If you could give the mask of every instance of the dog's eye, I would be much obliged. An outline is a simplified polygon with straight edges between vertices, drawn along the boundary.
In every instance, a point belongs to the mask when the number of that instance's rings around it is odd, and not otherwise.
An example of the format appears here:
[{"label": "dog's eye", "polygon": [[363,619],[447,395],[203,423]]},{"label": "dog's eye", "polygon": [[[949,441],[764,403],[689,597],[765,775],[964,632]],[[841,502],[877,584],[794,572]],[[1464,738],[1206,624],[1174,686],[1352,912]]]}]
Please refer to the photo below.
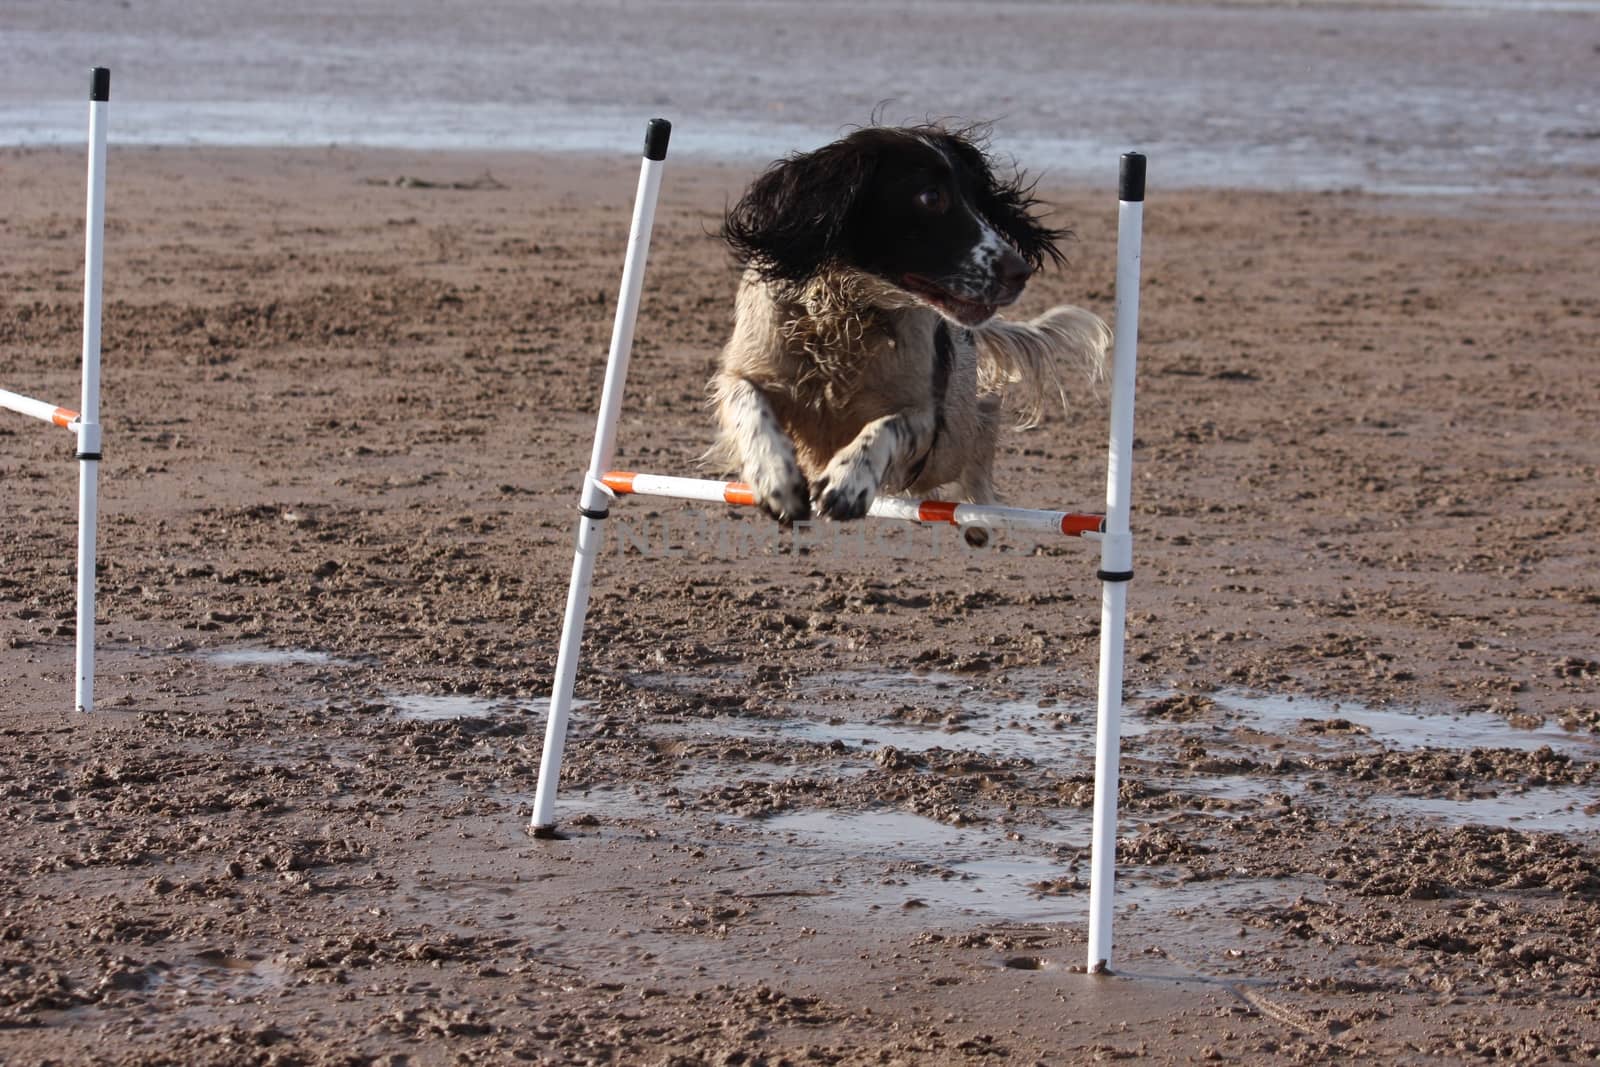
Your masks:
[{"label": "dog's eye", "polygon": [[945,189],[939,186],[929,186],[916,193],[915,202],[920,209],[930,214],[939,215],[945,213],[949,206],[949,196]]}]

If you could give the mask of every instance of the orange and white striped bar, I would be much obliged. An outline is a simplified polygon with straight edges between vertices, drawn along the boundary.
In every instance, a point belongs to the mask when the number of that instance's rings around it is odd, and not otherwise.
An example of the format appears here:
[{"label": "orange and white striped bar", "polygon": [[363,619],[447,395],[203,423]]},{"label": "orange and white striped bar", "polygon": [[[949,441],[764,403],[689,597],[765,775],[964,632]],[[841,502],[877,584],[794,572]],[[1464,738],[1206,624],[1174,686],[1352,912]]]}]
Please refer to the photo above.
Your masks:
[{"label": "orange and white striped bar", "polygon": [[[893,497],[879,497],[870,504],[867,514],[871,517],[925,523],[1052,534],[1098,541],[1105,525],[1102,515]],[[647,474],[624,471],[610,471],[601,476],[603,485],[615,493],[653,496],[750,506],[756,503],[754,491],[746,483]]]},{"label": "orange and white striped bar", "polygon": [[49,422],[64,428],[70,428],[79,417],[77,412],[5,390],[0,389],[0,406],[34,418]]}]

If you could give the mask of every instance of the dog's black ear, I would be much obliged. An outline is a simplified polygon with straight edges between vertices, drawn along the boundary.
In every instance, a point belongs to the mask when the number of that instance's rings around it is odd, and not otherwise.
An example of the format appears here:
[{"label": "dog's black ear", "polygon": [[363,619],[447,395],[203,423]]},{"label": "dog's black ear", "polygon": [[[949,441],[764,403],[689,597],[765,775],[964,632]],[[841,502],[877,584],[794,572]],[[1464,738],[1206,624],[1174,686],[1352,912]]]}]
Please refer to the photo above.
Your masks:
[{"label": "dog's black ear", "polygon": [[973,175],[976,185],[977,208],[994,227],[1009,240],[1033,269],[1038,270],[1047,258],[1058,266],[1066,262],[1057,242],[1071,237],[1070,230],[1047,227],[1037,218],[1037,209],[1044,205],[1033,195],[1035,186],[1020,170],[1013,169],[1008,177],[1001,176],[995,163],[976,142],[958,133],[946,133],[947,147]]},{"label": "dog's black ear", "polygon": [[824,263],[842,254],[847,218],[870,173],[871,155],[849,137],[805,154],[794,155],[774,164],[758,177],[727,215],[720,232],[741,264],[753,268],[767,281],[800,282],[815,274]]}]

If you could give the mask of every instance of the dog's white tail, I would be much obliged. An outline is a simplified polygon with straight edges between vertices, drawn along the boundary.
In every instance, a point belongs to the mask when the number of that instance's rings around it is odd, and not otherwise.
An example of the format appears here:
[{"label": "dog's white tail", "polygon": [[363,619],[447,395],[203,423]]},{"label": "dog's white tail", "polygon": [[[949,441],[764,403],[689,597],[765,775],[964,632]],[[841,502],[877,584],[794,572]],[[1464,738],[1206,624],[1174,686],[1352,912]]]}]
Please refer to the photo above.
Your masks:
[{"label": "dog's white tail", "polygon": [[1067,408],[1066,388],[1062,375],[1069,370],[1080,370],[1091,383],[1105,376],[1113,332],[1098,316],[1082,308],[1062,304],[1027,323],[993,319],[974,330],[979,356],[979,390],[1005,394],[1007,403],[1017,411],[1019,428],[1038,425],[1051,398]]}]

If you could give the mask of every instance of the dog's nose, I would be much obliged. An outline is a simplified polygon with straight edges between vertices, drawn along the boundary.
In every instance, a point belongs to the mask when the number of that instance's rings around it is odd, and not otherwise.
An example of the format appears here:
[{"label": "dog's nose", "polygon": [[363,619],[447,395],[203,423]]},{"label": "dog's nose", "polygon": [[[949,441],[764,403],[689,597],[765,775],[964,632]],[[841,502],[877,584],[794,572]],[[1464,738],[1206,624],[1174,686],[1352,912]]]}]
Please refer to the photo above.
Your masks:
[{"label": "dog's nose", "polygon": [[1020,290],[1030,278],[1033,271],[1027,262],[1014,250],[1006,248],[996,266],[996,278],[1006,290]]}]

